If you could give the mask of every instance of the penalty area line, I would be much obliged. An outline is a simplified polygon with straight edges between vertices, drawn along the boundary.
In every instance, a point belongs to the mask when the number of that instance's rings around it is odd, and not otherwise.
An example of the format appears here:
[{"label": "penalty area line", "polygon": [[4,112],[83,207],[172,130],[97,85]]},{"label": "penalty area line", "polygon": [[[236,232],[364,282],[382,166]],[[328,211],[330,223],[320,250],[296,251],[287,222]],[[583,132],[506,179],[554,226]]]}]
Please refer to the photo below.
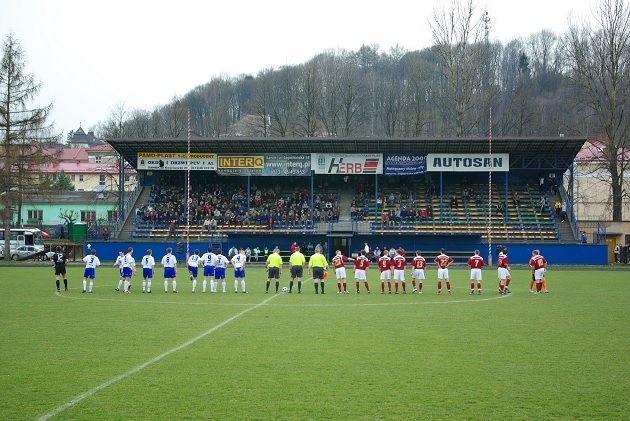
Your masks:
[{"label": "penalty area line", "polygon": [[41,421],[47,420],[100,391],[128,377],[159,361],[164,358],[169,356],[189,346],[238,318],[266,304],[273,299],[279,296],[279,294],[274,294],[265,300],[230,317],[212,328],[192,339],[155,357],[154,358],[139,365],[126,372],[103,383],[77,396],[71,400],[59,406],[52,411],[37,419]]}]

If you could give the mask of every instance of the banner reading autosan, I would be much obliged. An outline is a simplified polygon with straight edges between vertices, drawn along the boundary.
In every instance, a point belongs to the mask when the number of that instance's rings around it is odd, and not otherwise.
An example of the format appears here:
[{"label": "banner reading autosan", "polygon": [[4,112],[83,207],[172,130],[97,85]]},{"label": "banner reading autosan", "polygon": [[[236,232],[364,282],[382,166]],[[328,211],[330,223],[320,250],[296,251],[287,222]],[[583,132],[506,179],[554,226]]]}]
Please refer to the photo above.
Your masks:
[{"label": "banner reading autosan", "polygon": [[[187,153],[138,153],[138,170],[187,170],[189,162]],[[217,155],[210,153],[190,153],[190,170],[216,170],[216,163]]]},{"label": "banner reading autosan", "polygon": [[427,171],[436,172],[487,172],[491,169],[492,171],[503,172],[509,171],[509,153],[503,153],[493,154],[491,158],[488,154],[447,154],[431,153],[427,155]]},{"label": "banner reading autosan", "polygon": [[246,176],[306,176],[310,175],[311,167],[311,159],[310,154],[263,154],[259,155],[218,155],[217,173],[223,175]]}]

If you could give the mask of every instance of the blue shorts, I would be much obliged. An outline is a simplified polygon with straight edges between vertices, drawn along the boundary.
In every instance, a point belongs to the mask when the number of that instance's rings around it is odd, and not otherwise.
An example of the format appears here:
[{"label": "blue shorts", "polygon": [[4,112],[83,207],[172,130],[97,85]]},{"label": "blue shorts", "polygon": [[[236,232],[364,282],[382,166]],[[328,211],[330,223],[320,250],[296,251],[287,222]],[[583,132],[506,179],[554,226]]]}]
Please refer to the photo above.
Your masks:
[{"label": "blue shorts", "polygon": [[245,272],[244,268],[235,268],[234,273],[234,277],[237,278],[244,278],[245,276]]},{"label": "blue shorts", "polygon": [[214,266],[205,266],[204,269],[204,274],[203,272],[204,277],[209,277],[207,276],[214,277],[215,270]]},{"label": "blue shorts", "polygon": [[189,273],[190,272],[191,272],[193,276],[193,278],[197,278],[198,274],[198,267],[194,267],[188,266]]},{"label": "blue shorts", "polygon": [[215,268],[215,279],[225,279],[225,268]]},{"label": "blue shorts", "polygon": [[148,279],[146,278],[151,279],[153,276],[153,269],[151,268],[143,268],[143,278]]},{"label": "blue shorts", "polygon": [[164,270],[164,278],[167,279],[175,278],[176,276],[175,268],[171,267],[165,267]]},{"label": "blue shorts", "polygon": [[122,276],[126,278],[131,278],[132,276],[132,268],[130,267],[123,267],[122,270]]},{"label": "blue shorts", "polygon": [[88,278],[93,279],[95,278],[95,269],[93,268],[85,268],[84,274],[84,278]]}]

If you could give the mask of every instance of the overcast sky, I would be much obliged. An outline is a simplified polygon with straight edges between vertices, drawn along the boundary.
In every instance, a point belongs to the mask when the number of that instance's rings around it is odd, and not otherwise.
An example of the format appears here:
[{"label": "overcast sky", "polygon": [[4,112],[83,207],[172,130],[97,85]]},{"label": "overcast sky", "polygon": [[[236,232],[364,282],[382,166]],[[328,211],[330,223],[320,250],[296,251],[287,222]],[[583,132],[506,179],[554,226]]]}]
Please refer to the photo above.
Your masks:
[{"label": "overcast sky", "polygon": [[[443,9],[451,0],[418,1],[400,0],[377,1],[323,0],[308,2],[281,0],[254,1],[158,0],[0,0],[0,35],[4,39],[10,32],[20,41],[28,59],[27,68],[43,86],[37,98],[38,105],[55,104],[52,115],[56,131],[64,134],[81,126],[86,130],[107,119],[113,106],[121,102],[129,108],[152,109],[220,75],[254,74],[265,68],[301,63],[328,49],[357,50],[363,44],[378,44],[384,52],[397,43],[409,51],[430,47],[433,43],[428,24],[435,8]],[[491,21],[491,38],[503,42],[547,29],[562,34],[569,18],[577,21],[590,20],[597,0],[478,0],[477,7],[480,14],[487,10]]]}]

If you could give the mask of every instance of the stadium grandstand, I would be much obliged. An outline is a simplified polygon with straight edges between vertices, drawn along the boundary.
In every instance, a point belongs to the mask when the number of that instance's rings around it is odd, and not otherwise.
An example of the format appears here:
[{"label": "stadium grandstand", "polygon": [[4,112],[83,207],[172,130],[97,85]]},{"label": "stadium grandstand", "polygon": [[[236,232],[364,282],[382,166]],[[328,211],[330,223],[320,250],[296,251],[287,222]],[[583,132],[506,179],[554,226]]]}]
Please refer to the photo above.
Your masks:
[{"label": "stadium grandstand", "polygon": [[[564,187],[572,184],[574,159],[587,139],[582,137],[486,138],[207,138],[192,136],[172,139],[109,139],[109,143],[138,174],[140,189],[134,196],[120,199],[125,209],[112,240],[125,243],[141,242],[151,244],[154,249],[185,243],[186,249],[205,248],[255,247],[272,249],[277,246],[287,254],[290,244],[320,244],[328,252],[340,249],[349,255],[356,254],[367,242],[372,248],[399,247],[432,253],[444,247],[461,260],[468,257],[475,248],[486,250],[489,258],[496,255],[496,246],[509,246],[512,257],[526,261],[534,247],[546,247],[546,256],[560,256],[563,263],[583,261],[586,245],[591,260],[600,253],[594,244],[584,245],[571,208],[573,193]],[[564,204],[559,212],[556,203]]]}]

